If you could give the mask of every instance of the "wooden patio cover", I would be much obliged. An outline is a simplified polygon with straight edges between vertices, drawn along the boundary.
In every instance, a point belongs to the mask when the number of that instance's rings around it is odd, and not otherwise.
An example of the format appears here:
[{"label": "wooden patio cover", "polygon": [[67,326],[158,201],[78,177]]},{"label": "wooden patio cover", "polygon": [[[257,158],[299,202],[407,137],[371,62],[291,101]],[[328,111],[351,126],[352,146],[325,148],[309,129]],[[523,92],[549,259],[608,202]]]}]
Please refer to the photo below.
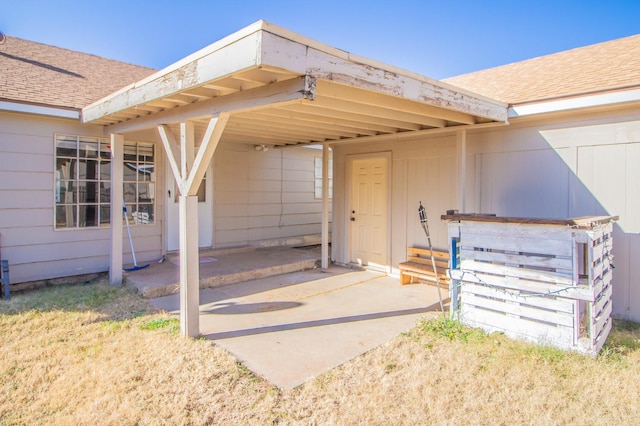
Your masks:
[{"label": "wooden patio cover", "polygon": [[157,128],[180,192],[180,253],[185,262],[181,262],[181,328],[184,335],[198,336],[198,299],[197,188],[219,143],[239,143],[277,147],[305,144],[323,144],[323,190],[323,268],[328,262],[328,194],[326,188],[328,148],[330,144],[364,142],[391,138],[397,140],[445,132],[456,132],[464,153],[464,130],[470,127],[487,126],[507,123],[507,105],[422,76],[333,48],[263,21],[259,21],[156,73],[84,108],[82,112],[82,122],[102,125],[112,139],[112,241],[110,275],[113,284],[122,282],[122,223],[117,205],[122,196],[122,147],[125,133]]}]

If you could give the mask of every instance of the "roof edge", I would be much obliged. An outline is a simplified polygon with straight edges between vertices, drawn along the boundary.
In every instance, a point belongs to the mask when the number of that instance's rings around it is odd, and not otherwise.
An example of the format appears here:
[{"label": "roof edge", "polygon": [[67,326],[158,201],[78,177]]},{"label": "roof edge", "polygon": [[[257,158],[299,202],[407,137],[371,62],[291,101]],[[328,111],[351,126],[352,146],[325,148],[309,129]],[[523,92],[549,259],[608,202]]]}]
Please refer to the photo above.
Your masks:
[{"label": "roof edge", "polygon": [[67,118],[80,120],[80,109],[41,105],[16,102],[8,100],[0,100],[0,110],[7,111],[43,115],[61,118]]},{"label": "roof edge", "polygon": [[618,90],[592,93],[581,96],[569,96],[562,98],[554,98],[537,102],[530,102],[519,104],[512,104],[509,109],[509,118],[565,111],[586,108],[608,106],[616,104],[622,104],[640,101],[640,86],[631,86],[632,90]]}]

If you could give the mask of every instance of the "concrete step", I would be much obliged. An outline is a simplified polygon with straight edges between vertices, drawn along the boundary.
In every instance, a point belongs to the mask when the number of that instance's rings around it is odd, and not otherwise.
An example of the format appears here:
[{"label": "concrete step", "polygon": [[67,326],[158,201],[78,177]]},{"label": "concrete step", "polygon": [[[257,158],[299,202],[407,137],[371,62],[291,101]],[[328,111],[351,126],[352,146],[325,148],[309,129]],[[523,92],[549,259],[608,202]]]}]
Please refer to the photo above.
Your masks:
[{"label": "concrete step", "polygon": [[[200,289],[210,288],[315,268],[319,266],[320,254],[318,250],[305,250],[278,247],[272,248],[231,251],[221,254],[208,250],[200,251]],[[126,283],[135,288],[139,294],[146,298],[154,298],[179,293],[179,259],[175,256],[168,256],[162,264],[154,263],[147,269],[125,273]]]}]

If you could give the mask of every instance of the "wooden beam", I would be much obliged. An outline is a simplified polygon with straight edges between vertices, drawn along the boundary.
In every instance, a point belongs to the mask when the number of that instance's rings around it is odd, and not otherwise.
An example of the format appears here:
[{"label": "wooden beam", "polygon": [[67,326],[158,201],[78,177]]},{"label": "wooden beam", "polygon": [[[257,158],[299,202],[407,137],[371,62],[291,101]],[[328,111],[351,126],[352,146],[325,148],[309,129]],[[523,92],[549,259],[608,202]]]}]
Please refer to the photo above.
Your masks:
[{"label": "wooden beam", "polygon": [[209,164],[218,145],[225,127],[230,117],[229,113],[222,113],[217,117],[211,118],[196,157],[193,163],[193,167],[189,174],[187,181],[185,183],[183,194],[196,195],[199,186],[205,174]]},{"label": "wooden beam", "polygon": [[123,203],[123,154],[124,136],[119,134],[112,134],[110,142],[111,160],[111,176],[110,197],[111,201],[110,218],[110,244],[111,242],[110,255],[109,280],[111,285],[118,286],[122,285],[123,281]]},{"label": "wooden beam", "polygon": [[198,240],[198,197],[180,195],[179,200],[179,239],[180,261],[180,323],[182,335],[189,337],[198,337],[200,333],[199,326],[199,263]]},{"label": "wooden beam", "polygon": [[[354,137],[360,134],[352,129],[336,128],[328,125],[298,124],[294,121],[281,120],[276,118],[257,115],[250,115],[252,116],[242,119],[234,117],[234,123],[229,125],[229,128],[253,130],[260,133],[279,134],[285,136],[289,135],[297,138],[300,134],[313,138],[329,138]],[[372,134],[368,131],[367,134]]]},{"label": "wooden beam", "polygon": [[365,89],[323,80],[319,80],[317,86],[317,92],[318,96],[347,100],[360,104],[376,106],[397,111],[405,112],[433,118],[433,122],[432,127],[444,127],[447,121],[451,121],[464,124],[473,124],[476,122],[474,117],[469,114],[445,109],[428,104],[413,100]]},{"label": "wooden beam", "polygon": [[375,117],[391,120],[402,121],[417,124],[421,126],[434,127],[438,128],[445,127],[446,123],[442,120],[436,119],[425,115],[421,115],[410,112],[405,112],[374,105],[370,105],[362,103],[353,102],[349,100],[318,96],[313,105],[332,109],[345,112],[362,114]]},{"label": "wooden beam", "polygon": [[315,102],[294,105],[281,106],[277,109],[295,111],[300,111],[319,116],[344,119],[375,126],[384,126],[392,128],[406,130],[418,130],[422,129],[422,125],[407,121],[406,117],[402,120],[384,119],[386,118],[376,117],[360,113],[354,113],[336,110],[328,106],[321,105]]},{"label": "wooden beam", "polygon": [[162,124],[181,122],[198,118],[215,116],[223,112],[236,112],[262,108],[266,106],[285,103],[309,101],[315,99],[315,78],[304,76],[297,78],[275,83],[261,87],[214,98],[174,108],[124,122],[105,127],[105,133],[121,133],[137,131],[155,127]]},{"label": "wooden beam", "polygon": [[[193,123],[189,121],[180,122],[180,144],[181,160],[180,164],[181,168],[181,175],[184,179],[189,176],[194,159],[195,145],[195,131]],[[188,195],[183,191],[181,191],[181,195]]]},{"label": "wooden beam", "polygon": [[322,269],[327,269],[329,265],[329,187],[329,144],[323,144],[322,165],[322,213],[321,246],[321,265]]},{"label": "wooden beam", "polygon": [[452,134],[464,127],[467,130],[492,128],[505,126],[509,124],[504,122],[489,122],[472,125],[464,125],[441,128],[426,129],[418,131],[410,131],[400,132],[393,134],[389,134],[374,136],[366,136],[355,138],[336,141],[335,144],[371,143],[378,142],[392,141],[415,140],[419,138],[424,138],[446,134]]},{"label": "wooden beam", "polygon": [[364,135],[376,135],[378,132],[372,130],[357,128],[354,126],[346,126],[325,120],[315,120],[302,118],[301,116],[295,117],[291,114],[287,117],[277,114],[271,113],[277,109],[271,109],[258,111],[251,114],[251,117],[247,117],[248,120],[263,122],[279,127],[296,129],[300,130],[309,129],[322,132],[329,131],[341,134]]},{"label": "wooden beam", "polygon": [[170,167],[173,173],[176,182],[180,183],[183,179],[182,175],[181,170],[176,159],[179,148],[175,142],[175,139],[171,130],[168,125],[160,125],[157,127],[160,136],[163,143]]},{"label": "wooden beam", "polygon": [[459,213],[465,213],[466,211],[466,153],[466,129],[461,129],[456,132],[457,176],[458,181],[457,190],[457,204]]},{"label": "wooden beam", "polygon": [[242,38],[235,38],[237,34],[225,38],[187,57],[166,69],[122,89],[115,94],[83,108],[83,120],[86,122],[130,108],[136,105],[159,99],[197,87],[214,80],[217,80],[236,72],[257,67],[260,62],[259,58],[260,52],[260,33],[254,28],[251,32],[243,31]]},{"label": "wooden beam", "polygon": [[319,126],[327,125],[336,126],[340,126],[343,128],[351,128],[355,133],[364,134],[370,133],[372,135],[380,133],[393,133],[398,131],[398,128],[385,126],[377,124],[376,125],[329,116],[322,114],[313,114],[308,111],[299,111],[296,109],[270,108],[259,111],[259,114],[272,117],[278,117],[283,120],[295,121],[303,123],[314,123]]}]

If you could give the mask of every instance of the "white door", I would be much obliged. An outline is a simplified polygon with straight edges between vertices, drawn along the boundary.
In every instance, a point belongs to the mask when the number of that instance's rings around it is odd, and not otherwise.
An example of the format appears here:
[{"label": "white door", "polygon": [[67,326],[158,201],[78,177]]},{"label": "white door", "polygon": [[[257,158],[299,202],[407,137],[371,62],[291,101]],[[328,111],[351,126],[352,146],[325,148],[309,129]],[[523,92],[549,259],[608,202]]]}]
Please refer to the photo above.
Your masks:
[{"label": "white door", "polygon": [[386,269],[388,262],[388,201],[387,197],[388,177],[388,159],[384,157],[353,159],[351,165],[351,205],[349,213],[351,228],[351,262]]},{"label": "white door", "polygon": [[[204,178],[198,192],[198,214],[199,236],[199,247],[211,247],[213,243],[212,239],[213,231],[213,185],[211,177],[212,171],[210,166],[207,170]],[[167,251],[179,250],[179,193],[176,187],[175,179],[170,170],[167,174],[166,185],[168,189],[167,194]]]}]

